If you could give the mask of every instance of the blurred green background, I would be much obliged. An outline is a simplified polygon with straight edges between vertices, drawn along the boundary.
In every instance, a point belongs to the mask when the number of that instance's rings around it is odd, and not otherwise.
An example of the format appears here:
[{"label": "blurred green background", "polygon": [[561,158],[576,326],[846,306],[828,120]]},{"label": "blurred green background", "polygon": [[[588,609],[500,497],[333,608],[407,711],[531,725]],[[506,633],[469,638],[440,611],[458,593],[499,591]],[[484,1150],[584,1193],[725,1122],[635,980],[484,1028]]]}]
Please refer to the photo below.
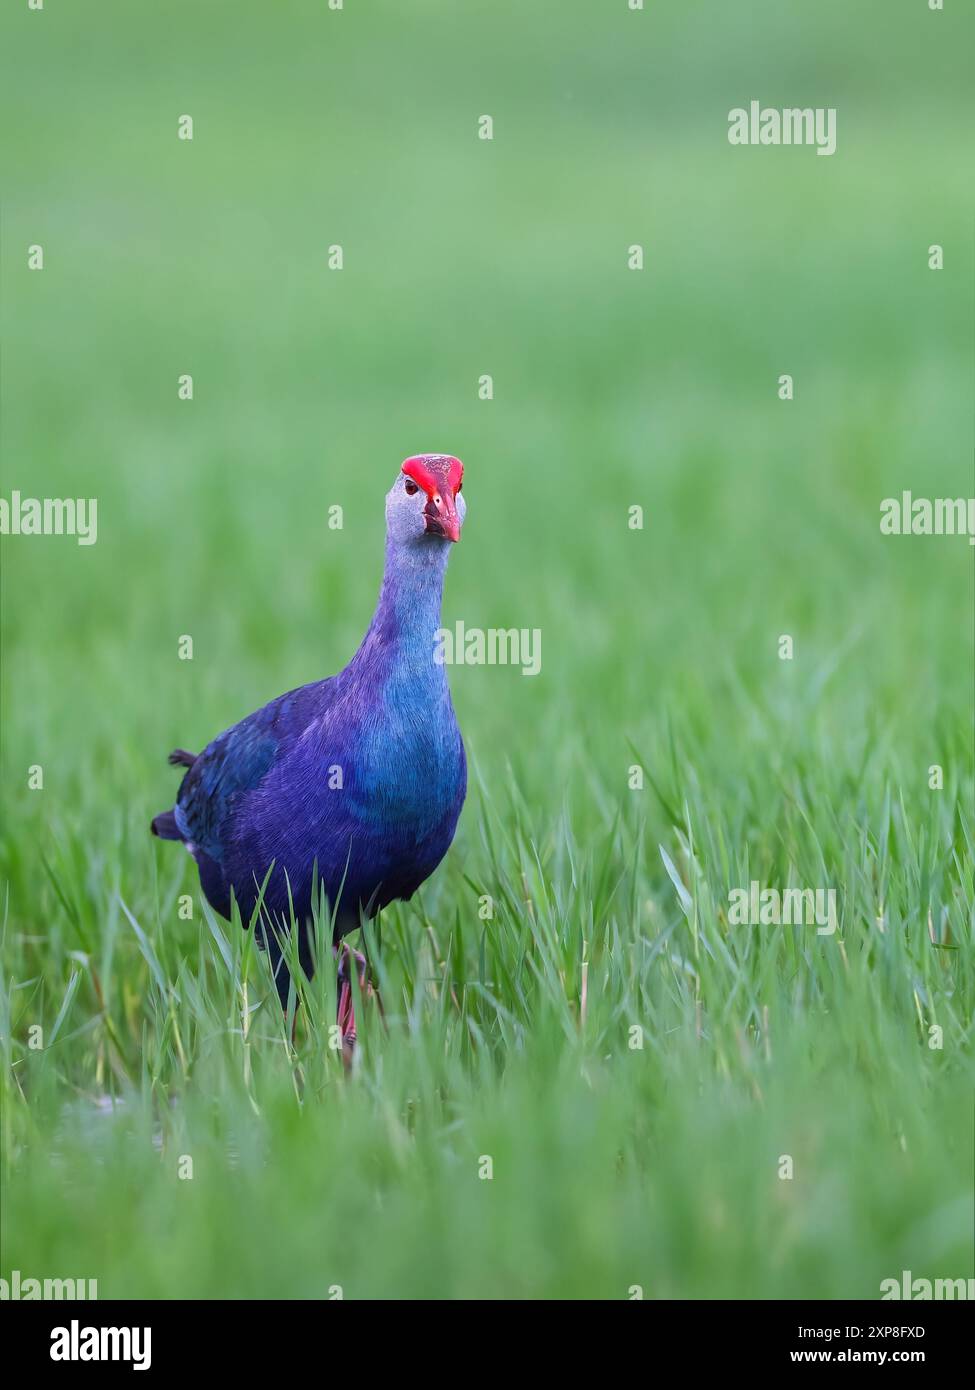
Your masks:
[{"label": "blurred green background", "polygon": [[[6,537],[2,551],[4,1235],[0,1272],[98,1277],[101,1295],[289,1295],[588,1296],[876,1296],[881,1277],[971,1275],[972,549],[962,538],[882,538],[879,505],[886,496],[972,494],[972,14],[911,3],[559,3],[161,3],[7,6],[2,21],[4,120],[2,494],[98,497],[98,543]],[[450,680],[472,767],[472,791],[449,859],[413,904],[390,912],[381,947],[390,1033],[367,1032],[359,1076],[349,1087],[320,1039],[335,1003],[320,979],[291,1055],[256,960],[231,929],[177,918],[177,895],[197,890],[188,858],[148,839],[148,822],[176,793],[167,750],[198,746],[273,695],[341,668],[367,627],[381,575],[384,494],[407,453],[444,450],[464,459],[469,518],[448,572],[445,621],[542,629],[542,674],[460,666]],[[839,887],[842,933],[727,927],[727,892],[748,880]],[[728,145],[727,111],[750,102],[837,108],[837,153]],[[483,892],[502,905],[488,931],[476,912]],[[174,1178],[180,1153],[198,1156],[192,1183]],[[775,1164],[788,1151],[800,1176],[783,1184]],[[44,791],[26,790],[29,764],[44,766]],[[475,1176],[483,1153],[497,1160],[490,1185]],[[29,245],[44,246],[44,271],[27,270]],[[649,773],[642,793],[627,786],[634,762]],[[27,1047],[30,1024],[45,1026],[45,1050]],[[794,636],[795,660],[777,659],[781,633]],[[781,373],[795,377],[795,400],[777,398]],[[930,244],[945,247],[945,269],[928,270]],[[645,269],[627,270],[631,244],[644,246]]]}]

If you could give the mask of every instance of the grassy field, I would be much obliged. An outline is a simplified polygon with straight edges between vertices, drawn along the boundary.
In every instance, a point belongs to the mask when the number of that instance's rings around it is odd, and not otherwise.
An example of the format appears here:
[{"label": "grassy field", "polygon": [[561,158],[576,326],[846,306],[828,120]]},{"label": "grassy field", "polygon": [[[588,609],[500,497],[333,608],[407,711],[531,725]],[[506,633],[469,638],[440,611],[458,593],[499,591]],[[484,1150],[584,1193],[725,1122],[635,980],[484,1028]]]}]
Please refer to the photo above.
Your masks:
[{"label": "grassy field", "polygon": [[[2,224],[2,495],[97,497],[99,539],[5,537],[2,554],[2,1275],[97,1278],[100,1297],[632,1297],[877,1297],[884,1277],[971,1277],[973,1270],[973,555],[963,537],[882,537],[883,497],[972,495],[971,15],[909,3],[606,5],[238,3],[67,6],[4,11],[1,115],[18,136],[6,154]],[[173,802],[172,746],[197,747],[275,694],[341,668],[367,625],[381,578],[383,497],[403,456],[428,449],[463,457],[469,518],[447,574],[445,622],[541,629],[542,671],[456,666],[450,680],[471,766],[471,789],[453,850],[414,900],[386,912],[372,943],[389,1029],[366,1017],[353,1078],[326,1043],[336,997],[331,970],[315,977],[292,1045],[262,958],[244,933],[207,912],[189,856],[148,836],[149,818]],[[837,107],[838,151],[729,146],[727,113],[751,101]],[[839,929],[729,923],[729,892],[750,884],[835,888]],[[930,244],[945,246],[944,270],[928,270]],[[28,246],[43,245],[43,272],[27,269]],[[644,270],[627,270],[630,245],[645,247]]]}]

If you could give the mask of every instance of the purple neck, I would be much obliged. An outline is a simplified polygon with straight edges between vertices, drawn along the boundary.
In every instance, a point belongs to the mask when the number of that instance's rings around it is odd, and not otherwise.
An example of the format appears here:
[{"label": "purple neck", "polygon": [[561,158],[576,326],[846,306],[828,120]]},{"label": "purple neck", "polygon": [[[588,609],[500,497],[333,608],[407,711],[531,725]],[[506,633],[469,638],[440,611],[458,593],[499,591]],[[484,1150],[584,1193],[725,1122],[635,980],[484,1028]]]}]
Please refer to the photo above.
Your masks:
[{"label": "purple neck", "polygon": [[360,672],[420,685],[430,682],[436,687],[447,685],[444,668],[434,662],[435,635],[440,625],[444,576],[451,546],[449,541],[436,537],[406,544],[387,541],[384,575],[376,610],[362,643],[349,666]]}]

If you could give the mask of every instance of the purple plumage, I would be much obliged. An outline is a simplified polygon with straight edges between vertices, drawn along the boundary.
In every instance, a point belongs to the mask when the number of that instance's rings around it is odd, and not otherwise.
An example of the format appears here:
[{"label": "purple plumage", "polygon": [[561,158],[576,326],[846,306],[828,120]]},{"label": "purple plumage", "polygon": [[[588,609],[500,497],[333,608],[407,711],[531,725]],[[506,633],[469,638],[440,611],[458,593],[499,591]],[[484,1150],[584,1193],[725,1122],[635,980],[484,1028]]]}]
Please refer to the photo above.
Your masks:
[{"label": "purple plumage", "polygon": [[[234,898],[246,925],[260,902],[260,931],[271,954],[282,1003],[287,1001],[289,979],[276,938],[290,920],[309,923],[317,884],[324,890],[335,918],[333,944],[396,898],[409,898],[441,861],[452,841],[466,790],[466,760],[443,665],[435,660],[444,575],[452,541],[457,541],[466,508],[460,491],[463,467],[453,456],[425,455],[408,459],[387,498],[386,562],[379,602],[361,646],[343,672],[280,696],[214,739],[198,757],[177,749],[169,760],[187,767],[173,810],[156,817],[151,829],[163,838],[181,840],[197,860],[203,892],[216,911],[229,918]],[[299,958],[310,975],[313,958],[304,932]]]}]

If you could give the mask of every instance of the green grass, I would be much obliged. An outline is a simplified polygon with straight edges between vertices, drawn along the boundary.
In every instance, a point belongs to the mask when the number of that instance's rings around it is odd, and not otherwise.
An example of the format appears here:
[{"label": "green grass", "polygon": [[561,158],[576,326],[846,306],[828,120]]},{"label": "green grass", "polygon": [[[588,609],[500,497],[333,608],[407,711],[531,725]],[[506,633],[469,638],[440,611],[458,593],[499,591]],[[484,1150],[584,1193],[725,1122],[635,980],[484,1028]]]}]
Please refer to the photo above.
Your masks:
[{"label": "green grass", "polygon": [[[265,1296],[612,1297],[877,1297],[882,1278],[972,1276],[973,550],[960,538],[882,538],[882,497],[971,495],[972,248],[966,63],[971,17],[906,6],[698,7],[472,7],[462,25],[451,6],[208,5],[171,3],[135,21],[120,3],[5,14],[3,114],[24,132],[9,156],[2,223],[4,493],[98,496],[99,541],[3,540],[2,1139],[4,1207],[0,1275],[98,1278],[100,1296]],[[306,990],[294,1044],[251,938],[206,911],[189,857],[146,833],[178,783],[164,755],[207,739],[278,692],[341,668],[368,622],[380,579],[383,494],[406,453],[443,447],[465,459],[469,519],[448,571],[445,621],[542,629],[542,674],[458,666],[450,679],[471,762],[471,791],[450,856],[412,902],[387,911],[371,944],[388,1018],[362,1017],[356,1076],[347,1081],[328,1039],[336,988],[328,968]],[[838,152],[730,149],[726,111],[750,100],[838,106]],[[728,893],[751,882],[837,889],[839,930],[728,925]],[[647,247],[642,275],[624,268],[633,241]],[[492,144],[473,138],[483,111],[496,117]],[[344,244],[345,271],[324,269],[330,243]],[[929,243],[946,246],[945,271],[927,270]],[[795,374],[796,400],[776,399],[781,372]],[[25,269],[33,242],[45,245],[44,273]],[[181,113],[196,119],[191,145],[174,134]],[[195,400],[177,401],[176,377],[189,371]],[[480,373],[495,376],[495,400],[477,400]]]}]

